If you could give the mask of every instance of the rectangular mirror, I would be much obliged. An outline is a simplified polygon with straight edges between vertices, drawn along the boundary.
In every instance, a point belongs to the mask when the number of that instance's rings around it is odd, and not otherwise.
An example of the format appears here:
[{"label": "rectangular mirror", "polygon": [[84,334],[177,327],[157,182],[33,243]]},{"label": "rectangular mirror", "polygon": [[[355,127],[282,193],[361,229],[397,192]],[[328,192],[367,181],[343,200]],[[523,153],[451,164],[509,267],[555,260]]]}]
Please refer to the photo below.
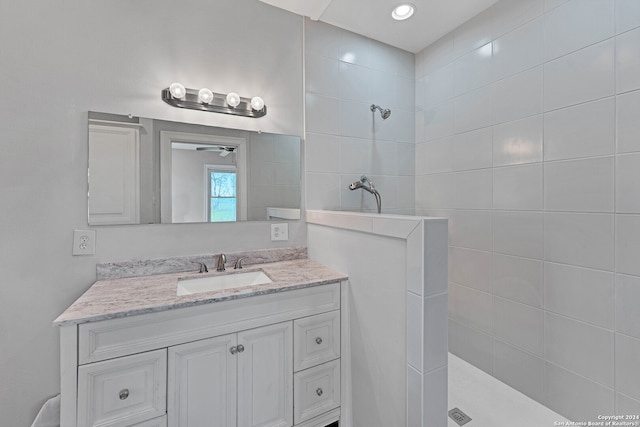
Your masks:
[{"label": "rectangular mirror", "polygon": [[89,225],[108,225],[250,221],[277,219],[300,219],[301,179],[300,137],[294,136],[264,133],[215,127],[104,113],[89,112]]}]

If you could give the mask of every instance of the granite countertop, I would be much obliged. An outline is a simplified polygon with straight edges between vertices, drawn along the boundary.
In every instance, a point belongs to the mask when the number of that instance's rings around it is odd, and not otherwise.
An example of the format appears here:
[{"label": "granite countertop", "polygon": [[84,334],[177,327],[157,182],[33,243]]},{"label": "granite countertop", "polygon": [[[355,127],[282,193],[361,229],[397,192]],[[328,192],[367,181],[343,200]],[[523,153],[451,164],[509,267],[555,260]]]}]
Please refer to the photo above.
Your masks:
[{"label": "granite countertop", "polygon": [[[55,326],[84,323],[194,306],[315,286],[346,280],[347,276],[309,259],[295,259],[247,266],[241,270],[228,269],[224,272],[199,273],[194,271],[102,280],[96,282],[53,322]],[[272,279],[272,283],[248,286],[239,288],[177,296],[176,291],[178,279],[187,278],[197,278],[225,274],[236,274],[260,269]]]}]

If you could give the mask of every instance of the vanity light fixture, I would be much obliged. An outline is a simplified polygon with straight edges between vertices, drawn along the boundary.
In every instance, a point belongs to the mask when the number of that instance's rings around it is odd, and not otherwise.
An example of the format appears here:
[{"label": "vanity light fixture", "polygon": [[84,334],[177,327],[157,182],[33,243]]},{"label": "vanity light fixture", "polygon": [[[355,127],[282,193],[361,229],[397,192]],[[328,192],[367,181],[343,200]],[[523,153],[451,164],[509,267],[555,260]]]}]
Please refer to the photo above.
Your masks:
[{"label": "vanity light fixture", "polygon": [[208,104],[213,100],[214,96],[212,91],[207,88],[203,88],[199,90],[198,95],[198,99],[201,103]]},{"label": "vanity light fixture", "polygon": [[401,3],[394,8],[391,14],[393,19],[401,21],[401,20],[405,20],[411,17],[415,11],[416,7],[410,3]]},{"label": "vanity light fixture", "polygon": [[164,102],[175,107],[242,116],[256,118],[265,116],[267,112],[267,108],[262,97],[244,98],[234,92],[226,94],[212,92],[209,88],[195,89],[186,88],[181,84],[176,82],[171,84],[168,88],[163,89],[161,93],[161,97]]}]

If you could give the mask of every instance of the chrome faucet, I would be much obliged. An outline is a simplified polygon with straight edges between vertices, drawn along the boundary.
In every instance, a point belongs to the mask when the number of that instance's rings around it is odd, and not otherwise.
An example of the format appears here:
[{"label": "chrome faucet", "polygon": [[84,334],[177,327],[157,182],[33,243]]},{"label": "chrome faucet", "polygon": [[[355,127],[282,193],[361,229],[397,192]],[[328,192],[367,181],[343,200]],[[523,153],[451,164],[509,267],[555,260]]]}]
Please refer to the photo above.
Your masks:
[{"label": "chrome faucet", "polygon": [[222,253],[218,256],[216,263],[216,271],[225,271],[226,255]]},{"label": "chrome faucet", "polygon": [[349,190],[362,189],[374,195],[377,204],[377,208],[379,215],[381,212],[381,197],[379,193],[376,189],[372,181],[366,176],[362,174],[360,180],[352,183],[348,186]]},{"label": "chrome faucet", "polygon": [[234,266],[234,269],[241,269],[243,268],[243,264],[241,263],[248,257],[241,257],[237,259]]}]

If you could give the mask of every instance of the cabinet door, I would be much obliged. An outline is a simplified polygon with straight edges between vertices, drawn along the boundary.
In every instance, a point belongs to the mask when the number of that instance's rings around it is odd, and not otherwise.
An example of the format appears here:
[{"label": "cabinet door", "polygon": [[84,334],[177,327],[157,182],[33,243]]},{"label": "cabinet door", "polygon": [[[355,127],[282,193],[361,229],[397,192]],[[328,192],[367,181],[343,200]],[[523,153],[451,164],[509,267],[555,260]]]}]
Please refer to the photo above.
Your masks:
[{"label": "cabinet door", "polygon": [[242,332],[238,334],[238,347],[243,350],[238,353],[238,427],[289,427],[293,425],[293,373],[292,326],[291,321]]},{"label": "cabinet door", "polygon": [[232,349],[236,344],[236,334],[223,336],[180,345],[169,348],[168,405],[168,427],[236,427],[236,383],[237,355],[232,354]]}]

